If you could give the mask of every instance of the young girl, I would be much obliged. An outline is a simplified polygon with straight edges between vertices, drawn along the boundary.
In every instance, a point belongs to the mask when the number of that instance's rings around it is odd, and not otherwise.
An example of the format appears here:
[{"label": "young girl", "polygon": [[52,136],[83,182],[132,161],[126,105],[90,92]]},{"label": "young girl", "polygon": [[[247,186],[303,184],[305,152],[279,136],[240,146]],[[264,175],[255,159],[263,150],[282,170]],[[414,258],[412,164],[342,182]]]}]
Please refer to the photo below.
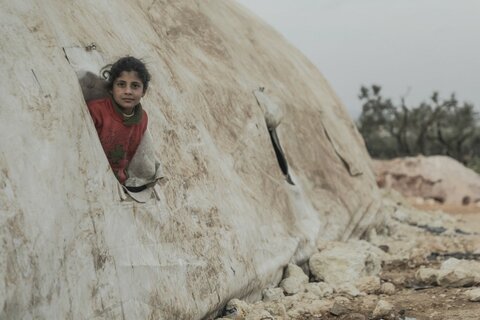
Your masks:
[{"label": "young girl", "polygon": [[87,104],[102,145],[111,167],[115,175],[121,184],[124,184],[127,179],[127,168],[135,153],[146,131],[148,122],[147,114],[142,108],[140,101],[145,94],[150,80],[150,75],[144,63],[133,57],[123,57],[113,64],[108,72],[107,87],[110,96],[106,98],[88,101]]}]

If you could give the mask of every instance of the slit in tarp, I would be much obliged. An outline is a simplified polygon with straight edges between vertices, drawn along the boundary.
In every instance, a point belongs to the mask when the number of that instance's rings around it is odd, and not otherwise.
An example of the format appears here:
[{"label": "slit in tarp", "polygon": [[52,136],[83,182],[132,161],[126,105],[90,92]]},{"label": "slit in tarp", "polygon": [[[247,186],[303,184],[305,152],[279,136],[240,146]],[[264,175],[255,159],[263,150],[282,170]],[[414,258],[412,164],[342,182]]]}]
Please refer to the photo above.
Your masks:
[{"label": "slit in tarp", "polygon": [[292,185],[296,185],[293,181],[289,172],[287,159],[283,150],[281,146],[279,138],[277,134],[276,129],[281,122],[283,116],[282,109],[269,98],[264,92],[264,87],[260,87],[259,89],[253,91],[256,98],[258,104],[263,110],[267,128],[272,144],[276,157],[278,164],[287,182]]}]

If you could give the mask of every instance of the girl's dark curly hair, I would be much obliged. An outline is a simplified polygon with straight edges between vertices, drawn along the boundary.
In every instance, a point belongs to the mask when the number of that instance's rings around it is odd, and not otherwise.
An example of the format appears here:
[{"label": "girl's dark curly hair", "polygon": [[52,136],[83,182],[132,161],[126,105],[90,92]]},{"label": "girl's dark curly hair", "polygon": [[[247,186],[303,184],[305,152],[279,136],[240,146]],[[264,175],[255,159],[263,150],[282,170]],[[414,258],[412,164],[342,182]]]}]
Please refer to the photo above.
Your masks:
[{"label": "girl's dark curly hair", "polygon": [[123,71],[135,71],[141,80],[143,84],[143,92],[145,93],[148,87],[149,82],[151,78],[150,74],[147,69],[145,65],[142,61],[138,59],[133,57],[128,56],[119,59],[119,60],[112,64],[104,67],[101,72],[102,76],[107,80],[106,88],[110,91],[113,90],[113,85],[114,81],[118,78]]}]

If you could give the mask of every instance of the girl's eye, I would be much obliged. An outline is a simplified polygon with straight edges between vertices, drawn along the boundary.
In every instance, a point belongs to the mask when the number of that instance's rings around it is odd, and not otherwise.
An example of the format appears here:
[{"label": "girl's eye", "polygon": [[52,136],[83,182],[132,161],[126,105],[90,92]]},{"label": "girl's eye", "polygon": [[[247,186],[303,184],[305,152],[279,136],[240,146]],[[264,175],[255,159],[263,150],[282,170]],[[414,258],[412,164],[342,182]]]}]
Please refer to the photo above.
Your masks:
[{"label": "girl's eye", "polygon": [[125,82],[118,82],[117,81],[116,86],[121,88],[125,87]]},{"label": "girl's eye", "polygon": [[132,86],[132,88],[136,89],[140,88],[140,84],[136,83],[133,83]]}]

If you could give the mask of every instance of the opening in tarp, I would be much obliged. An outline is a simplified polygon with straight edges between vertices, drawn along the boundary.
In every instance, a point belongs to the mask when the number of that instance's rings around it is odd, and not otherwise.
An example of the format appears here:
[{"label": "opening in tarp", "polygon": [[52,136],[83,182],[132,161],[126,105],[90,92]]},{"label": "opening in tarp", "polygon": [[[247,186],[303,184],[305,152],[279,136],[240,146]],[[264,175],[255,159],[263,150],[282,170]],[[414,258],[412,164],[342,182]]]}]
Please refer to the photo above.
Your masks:
[{"label": "opening in tarp", "polygon": [[271,100],[264,92],[264,88],[262,87],[257,90],[254,90],[254,94],[259,105],[264,111],[266,124],[278,163],[281,170],[286,180],[289,184],[294,185],[294,183],[289,173],[288,164],[285,154],[281,146],[279,138],[277,134],[276,129],[280,123],[282,119],[283,115],[281,108]]},{"label": "opening in tarp", "polygon": [[[135,201],[143,203],[153,198],[159,199],[159,190],[155,190],[157,181],[164,178],[162,167],[155,154],[153,139],[147,127],[135,154],[129,163],[126,172],[128,177],[124,184],[119,186],[120,200],[128,200],[127,194]],[[103,74],[105,64],[100,54],[92,48],[72,47],[64,48],[65,57],[77,74],[84,98],[86,102],[97,99],[105,98],[110,96],[106,88],[106,82],[105,78],[96,74]]]}]

